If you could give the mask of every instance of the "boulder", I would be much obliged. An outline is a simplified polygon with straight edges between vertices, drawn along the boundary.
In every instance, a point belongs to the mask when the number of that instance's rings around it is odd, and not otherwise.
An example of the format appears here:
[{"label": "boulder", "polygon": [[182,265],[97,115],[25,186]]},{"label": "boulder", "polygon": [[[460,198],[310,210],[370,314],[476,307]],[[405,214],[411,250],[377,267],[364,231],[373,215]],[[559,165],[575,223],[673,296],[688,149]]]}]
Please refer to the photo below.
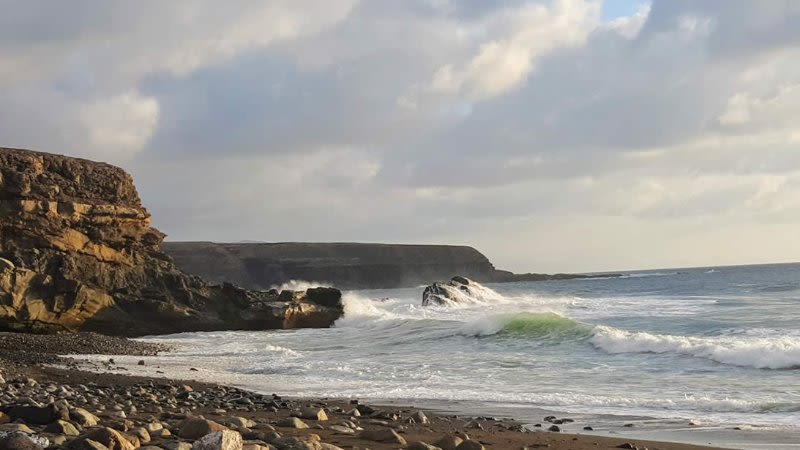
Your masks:
[{"label": "boulder", "polygon": [[71,450],[96,450],[96,442],[111,450],[135,450],[138,446],[138,439],[125,435],[116,430],[107,427],[103,427],[89,430],[72,441],[68,446]]},{"label": "boulder", "polygon": [[420,441],[409,444],[405,448],[404,446],[404,450],[443,450],[438,447],[431,445],[421,441]]},{"label": "boulder", "polygon": [[457,436],[451,435],[446,435],[433,444],[433,445],[442,449],[443,450],[455,450],[463,441],[463,439]]},{"label": "boulder", "polygon": [[243,441],[241,435],[237,432],[230,430],[223,430],[208,434],[195,441],[192,446],[192,450],[242,450],[243,446]]},{"label": "boulder", "polygon": [[36,442],[24,433],[14,432],[4,434],[0,432],[0,450],[43,450],[43,446],[39,443]]},{"label": "boulder", "polygon": [[337,289],[329,287],[319,287],[315,288],[310,288],[306,290],[306,297],[312,302],[324,306],[337,308],[342,307],[341,298],[341,292]]},{"label": "boulder", "polygon": [[363,431],[359,436],[362,439],[378,442],[405,445],[407,441],[394,430],[390,428],[377,428]]},{"label": "boulder", "polygon": [[446,282],[437,282],[426,287],[423,292],[422,301],[422,306],[435,305],[445,305],[462,302],[465,295],[476,296],[476,290],[480,285],[466,278],[457,276]]},{"label": "boulder", "polygon": [[45,432],[57,434],[62,434],[68,436],[78,436],[80,433],[76,427],[71,423],[67,421],[61,420],[57,420],[47,426],[44,430]]},{"label": "boulder", "polygon": [[70,419],[83,427],[91,427],[95,426],[99,423],[100,419],[96,416],[88,411],[82,408],[74,408],[69,411]]},{"label": "boulder", "polygon": [[185,439],[198,439],[209,434],[220,431],[229,430],[224,426],[211,420],[195,417],[191,417],[184,420],[179,426],[178,436]]},{"label": "boulder", "polygon": [[302,429],[306,429],[310,427],[307,424],[301,420],[295,417],[287,417],[282,419],[277,422],[277,426],[282,427],[289,428]]},{"label": "boulder", "polygon": [[328,417],[324,409],[316,407],[305,407],[300,412],[300,416],[304,419],[314,420],[319,421],[327,421]]},{"label": "boulder", "polygon": [[485,447],[480,443],[476,441],[470,440],[466,440],[459,444],[456,448],[456,450],[485,450]]},{"label": "boulder", "polygon": [[28,424],[33,424],[46,425],[56,420],[61,418],[57,410],[52,405],[43,407],[27,406],[13,405],[6,407],[0,408],[0,410],[9,416],[12,421],[21,420]]}]

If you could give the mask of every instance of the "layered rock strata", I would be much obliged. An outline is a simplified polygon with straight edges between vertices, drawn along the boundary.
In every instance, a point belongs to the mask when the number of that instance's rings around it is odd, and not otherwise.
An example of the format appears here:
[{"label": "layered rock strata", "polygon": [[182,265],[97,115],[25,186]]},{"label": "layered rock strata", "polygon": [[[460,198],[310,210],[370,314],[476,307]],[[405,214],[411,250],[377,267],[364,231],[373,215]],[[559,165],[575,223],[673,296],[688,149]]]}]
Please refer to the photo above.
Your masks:
[{"label": "layered rock strata", "polygon": [[228,284],[214,285],[180,271],[159,247],[165,235],[151,227],[151,217],[142,205],[130,176],[120,168],[97,162],[24,150],[0,148],[0,330],[50,332],[83,330],[122,335],[159,334],[186,331],[233,329],[262,329],[329,326],[342,314],[341,293],[333,288],[304,293],[253,292]]}]

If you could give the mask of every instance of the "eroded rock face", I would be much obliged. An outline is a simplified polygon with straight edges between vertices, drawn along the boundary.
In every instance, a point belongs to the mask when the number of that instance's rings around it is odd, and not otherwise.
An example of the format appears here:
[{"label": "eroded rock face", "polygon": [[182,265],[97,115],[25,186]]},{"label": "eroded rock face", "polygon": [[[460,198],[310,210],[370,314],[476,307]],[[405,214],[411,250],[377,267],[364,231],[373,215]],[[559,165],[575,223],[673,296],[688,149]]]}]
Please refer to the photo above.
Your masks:
[{"label": "eroded rock face", "polygon": [[260,329],[329,326],[342,315],[341,294],[337,289],[293,294],[283,297],[277,292],[252,292],[230,285],[217,286],[181,272],[159,248],[164,235],[150,226],[151,217],[142,205],[130,176],[121,169],[107,164],[62,156],[21,150],[0,148],[0,330],[47,332],[84,330],[123,335],[137,335],[220,329]]}]

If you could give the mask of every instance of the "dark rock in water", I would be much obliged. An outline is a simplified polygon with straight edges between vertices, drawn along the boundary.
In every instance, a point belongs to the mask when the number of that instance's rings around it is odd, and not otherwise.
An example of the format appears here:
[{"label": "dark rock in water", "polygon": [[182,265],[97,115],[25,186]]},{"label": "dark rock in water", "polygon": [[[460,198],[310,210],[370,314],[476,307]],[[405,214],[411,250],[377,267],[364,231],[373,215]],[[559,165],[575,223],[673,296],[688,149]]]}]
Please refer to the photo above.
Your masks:
[{"label": "dark rock in water", "polygon": [[553,425],[548,428],[548,431],[555,432],[559,432],[562,430],[557,425]]},{"label": "dark rock in water", "polygon": [[474,288],[478,283],[463,277],[457,276],[446,282],[437,282],[425,288],[423,292],[422,301],[422,306],[435,305],[444,305],[461,302],[464,294],[473,296],[475,293]]},{"label": "dark rock in water", "polygon": [[584,428],[583,426],[583,430],[588,431],[593,431],[593,427],[589,426],[585,426]]},{"label": "dark rock in water", "polygon": [[329,326],[343,314],[340,291],[332,288],[292,294],[290,301],[285,301],[275,292],[248,291],[231,284],[212,285],[195,276],[182,273],[159,248],[165,235],[150,226],[151,217],[141,203],[131,177],[121,169],[107,164],[62,156],[22,150],[0,148],[0,305],[0,330],[47,333],[83,330],[115,335],[138,335],[231,329],[267,329]]}]

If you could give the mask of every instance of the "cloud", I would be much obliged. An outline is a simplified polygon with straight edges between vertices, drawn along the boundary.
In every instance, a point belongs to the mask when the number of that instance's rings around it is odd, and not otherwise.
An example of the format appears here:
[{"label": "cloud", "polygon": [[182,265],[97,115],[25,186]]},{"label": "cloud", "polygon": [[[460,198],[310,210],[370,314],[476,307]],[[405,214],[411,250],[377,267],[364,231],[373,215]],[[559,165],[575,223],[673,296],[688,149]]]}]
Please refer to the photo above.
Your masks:
[{"label": "cloud", "polygon": [[[80,0],[68,3],[0,0],[0,132],[5,144],[107,160],[131,170],[156,223],[174,239],[345,240],[474,244],[504,267],[521,270],[563,271],[793,259],[800,249],[793,226],[800,218],[800,7],[797,2],[653,0],[627,16],[604,21],[601,0],[409,1],[308,0],[135,2]],[[764,243],[764,232],[784,245]]]}]

